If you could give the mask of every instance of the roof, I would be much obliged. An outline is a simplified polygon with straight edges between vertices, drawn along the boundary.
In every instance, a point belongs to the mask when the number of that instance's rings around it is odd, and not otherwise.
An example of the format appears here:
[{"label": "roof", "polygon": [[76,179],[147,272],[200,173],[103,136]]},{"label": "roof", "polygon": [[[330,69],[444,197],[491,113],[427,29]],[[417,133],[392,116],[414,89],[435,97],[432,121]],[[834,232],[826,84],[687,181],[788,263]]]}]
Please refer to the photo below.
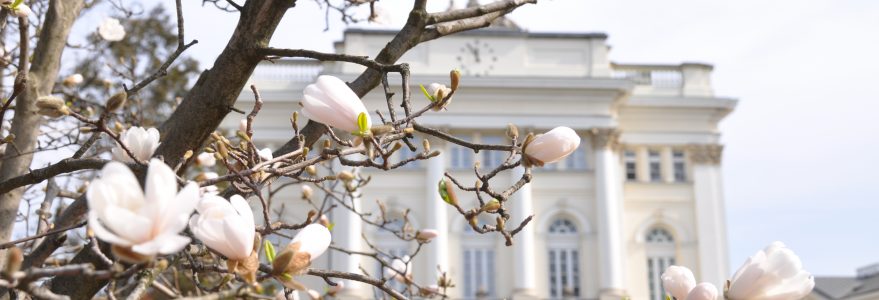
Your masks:
[{"label": "roof", "polygon": [[855,296],[871,293],[879,293],[879,276],[866,277],[868,278],[844,277],[815,277],[815,287],[813,292],[829,299],[849,299]]}]

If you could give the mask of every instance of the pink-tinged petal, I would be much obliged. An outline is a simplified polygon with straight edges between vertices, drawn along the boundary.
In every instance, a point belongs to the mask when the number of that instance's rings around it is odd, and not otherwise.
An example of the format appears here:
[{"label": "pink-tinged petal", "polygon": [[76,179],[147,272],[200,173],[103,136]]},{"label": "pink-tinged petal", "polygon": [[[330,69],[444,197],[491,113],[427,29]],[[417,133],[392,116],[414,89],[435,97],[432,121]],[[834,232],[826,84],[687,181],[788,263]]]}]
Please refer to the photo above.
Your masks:
[{"label": "pink-tinged petal", "polygon": [[89,228],[93,231],[96,237],[101,240],[115,245],[122,246],[129,246],[133,243],[126,239],[115,234],[105,227],[101,223],[96,212],[92,211],[93,212],[89,212],[88,220],[88,224]]},{"label": "pink-tinged petal", "polygon": [[685,299],[688,294],[696,285],[696,280],[691,270],[685,267],[679,266],[671,266],[664,271],[664,272],[661,276],[662,283],[665,290],[670,294],[677,299]]},{"label": "pink-tinged petal", "polygon": [[688,300],[716,300],[719,294],[717,288],[713,284],[709,283],[700,283],[689,292],[685,299]]},{"label": "pink-tinged petal", "polygon": [[147,242],[132,246],[131,250],[140,254],[149,256],[170,254],[178,252],[191,242],[191,239],[187,237],[174,234],[162,234]]},{"label": "pink-tinged petal", "polygon": [[526,148],[526,154],[545,163],[557,162],[570,154],[577,149],[580,143],[580,138],[573,129],[562,126],[553,129],[546,133],[536,136],[532,142]]},{"label": "pink-tinged petal", "polygon": [[[233,251],[229,243],[226,238],[222,233],[224,222],[221,220],[202,220],[193,222],[191,219],[190,224],[194,235],[208,247],[217,252],[227,256]],[[197,218],[198,214],[192,218]],[[197,225],[192,225],[194,223]]]},{"label": "pink-tinged petal", "polygon": [[322,225],[318,224],[310,224],[298,232],[296,236],[292,239],[290,243],[301,242],[301,245],[298,251],[303,251],[309,253],[312,261],[325,252],[331,242],[331,235],[328,229]]},{"label": "pink-tinged petal", "polygon": [[323,75],[318,77],[316,84],[318,88],[331,99],[338,104],[337,108],[356,117],[359,112],[366,112],[366,109],[361,100],[345,82],[334,76]]},{"label": "pink-tinged petal", "polygon": [[196,209],[198,213],[203,215],[209,210],[214,208],[221,207],[225,206],[228,201],[224,198],[217,195],[211,194],[203,195],[201,199],[197,204]]},{"label": "pink-tinged petal", "polygon": [[348,114],[339,111],[328,104],[308,95],[305,95],[302,103],[303,107],[302,112],[303,116],[312,120],[340,129],[350,132],[358,131],[356,115],[352,117]]}]

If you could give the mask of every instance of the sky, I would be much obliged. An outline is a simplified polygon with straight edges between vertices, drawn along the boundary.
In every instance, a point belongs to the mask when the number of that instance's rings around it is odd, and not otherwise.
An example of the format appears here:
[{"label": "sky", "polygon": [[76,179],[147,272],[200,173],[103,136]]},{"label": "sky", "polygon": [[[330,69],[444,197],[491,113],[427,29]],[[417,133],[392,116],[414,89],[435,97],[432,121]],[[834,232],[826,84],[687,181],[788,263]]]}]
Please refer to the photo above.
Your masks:
[{"label": "sky", "polygon": [[[773,241],[782,240],[800,256],[806,269],[817,275],[852,275],[857,267],[879,262],[879,239],[873,231],[879,227],[879,176],[879,119],[874,116],[879,107],[878,85],[879,56],[879,1],[811,0],[748,0],[726,1],[685,0],[542,0],[536,5],[528,5],[515,11],[510,18],[532,32],[607,32],[611,59],[617,62],[638,63],[704,62],[715,65],[712,81],[717,95],[739,99],[738,107],[721,125],[725,147],[723,162],[724,192],[726,201],[731,273],[749,256]],[[332,51],[332,42],[340,40],[343,27],[332,13],[330,29],[324,32],[324,16],[311,1],[301,1],[289,11],[274,35],[272,46]],[[200,40],[187,54],[199,59],[207,69],[230,37],[237,20],[236,15],[201,5],[201,1],[187,0],[184,5],[186,38]],[[386,14],[387,28],[401,27],[412,0],[381,0],[378,4]],[[447,0],[429,0],[429,10],[444,10]],[[149,7],[156,2],[173,8],[173,0],[143,0],[142,5]],[[80,31],[95,27],[96,20],[76,24]]]}]

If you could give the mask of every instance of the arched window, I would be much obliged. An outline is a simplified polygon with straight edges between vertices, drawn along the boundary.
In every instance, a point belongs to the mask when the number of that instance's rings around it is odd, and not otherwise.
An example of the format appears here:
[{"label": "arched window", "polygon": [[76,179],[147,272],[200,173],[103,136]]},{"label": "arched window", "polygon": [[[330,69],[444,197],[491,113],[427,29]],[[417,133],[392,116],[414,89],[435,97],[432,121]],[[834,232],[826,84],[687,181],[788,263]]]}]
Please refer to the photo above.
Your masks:
[{"label": "arched window", "polygon": [[[486,238],[475,232],[468,223],[464,228],[464,233],[462,237],[462,244],[463,248],[462,259],[462,268],[464,277],[461,283],[463,286],[463,297],[466,299],[473,299],[494,298],[496,294],[494,280],[497,276],[495,274],[495,261],[494,240]],[[485,224],[491,224],[492,220],[487,217],[481,216],[478,222],[478,226]]]},{"label": "arched window", "polygon": [[654,227],[648,231],[645,237],[645,250],[647,258],[648,281],[651,300],[660,300],[664,299],[665,292],[660,278],[665,269],[674,264],[676,251],[675,243],[673,235],[666,229],[659,227]]},{"label": "arched window", "polygon": [[576,297],[580,297],[580,263],[579,248],[577,243],[578,239],[569,237],[578,232],[577,227],[571,220],[564,218],[559,218],[552,221],[549,227],[547,240],[548,250],[548,282],[550,298],[556,299]]}]

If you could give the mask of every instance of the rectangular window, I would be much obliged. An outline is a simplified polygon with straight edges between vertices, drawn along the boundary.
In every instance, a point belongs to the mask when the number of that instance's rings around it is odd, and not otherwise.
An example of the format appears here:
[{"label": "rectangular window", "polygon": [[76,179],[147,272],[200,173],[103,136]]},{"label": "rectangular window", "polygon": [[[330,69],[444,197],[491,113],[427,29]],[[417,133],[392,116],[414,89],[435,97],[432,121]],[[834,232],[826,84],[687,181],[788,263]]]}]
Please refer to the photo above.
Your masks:
[{"label": "rectangular window", "polygon": [[673,164],[674,178],[676,182],[684,182],[687,180],[686,169],[685,156],[683,151],[673,151],[673,161],[672,159]]},{"label": "rectangular window", "polygon": [[566,170],[575,170],[573,171],[581,170],[585,170],[587,166],[586,159],[585,151],[584,147],[580,147],[573,152],[564,160]]},{"label": "rectangular window", "polygon": [[[507,157],[508,153],[501,151],[494,151],[484,150],[480,151],[481,157],[481,165],[483,170],[490,170],[496,168],[502,164]],[[481,139],[481,144],[491,144],[495,145],[500,144],[505,144],[506,140],[499,136],[483,135]]]},{"label": "rectangular window", "polygon": [[[416,157],[421,149],[417,149],[416,151],[411,151],[407,145],[403,144],[403,146],[400,150],[396,151],[399,158],[399,161],[401,161]],[[409,162],[400,168],[409,169],[417,169],[421,167],[421,162],[423,161],[416,160]]]},{"label": "rectangular window", "polygon": [[578,251],[575,249],[550,249],[548,254],[549,262],[549,280],[550,298],[554,299],[575,298],[580,296],[580,284]]},{"label": "rectangular window", "polygon": [[655,256],[657,257],[647,257],[648,277],[648,282],[651,300],[664,300],[666,292],[662,286],[661,275],[667,267],[674,265],[674,257]]},{"label": "rectangular window", "polygon": [[[450,161],[450,168],[457,170],[468,169],[472,168],[474,156],[473,151],[467,148],[451,143],[449,143]],[[468,135],[456,135],[457,138],[468,141],[472,141],[472,138]]]},{"label": "rectangular window", "polygon": [[661,161],[660,152],[651,150],[648,154],[649,169],[650,181],[657,182],[661,181]]},{"label": "rectangular window", "polygon": [[626,174],[626,180],[632,181],[637,180],[637,158],[635,152],[627,149],[624,153],[625,170]]},{"label": "rectangular window", "polygon": [[495,295],[493,279],[495,277],[494,262],[494,252],[492,249],[478,248],[464,249],[463,261],[464,279],[463,285],[464,289],[464,297],[469,299],[484,298],[489,298]]}]

